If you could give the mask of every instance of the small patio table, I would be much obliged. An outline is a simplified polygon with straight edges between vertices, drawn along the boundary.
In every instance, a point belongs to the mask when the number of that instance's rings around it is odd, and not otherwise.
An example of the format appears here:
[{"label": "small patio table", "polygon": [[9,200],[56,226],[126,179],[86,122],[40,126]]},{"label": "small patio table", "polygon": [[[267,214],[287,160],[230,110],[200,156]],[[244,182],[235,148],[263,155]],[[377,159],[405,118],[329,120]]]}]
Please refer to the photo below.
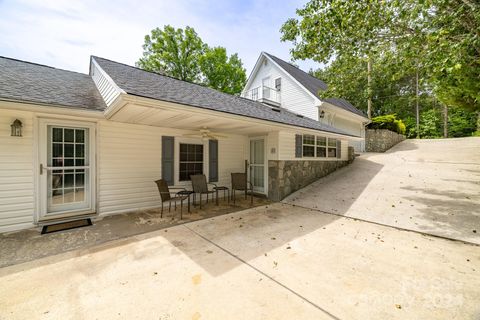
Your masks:
[{"label": "small patio table", "polygon": [[[187,200],[188,206],[188,212],[191,213],[190,208],[190,195],[193,194],[194,194],[194,198],[195,196],[195,195],[193,191],[189,190],[184,190],[177,192],[178,195],[187,196],[188,198],[188,202]],[[194,206],[195,204],[195,199],[193,200],[194,202]]]}]

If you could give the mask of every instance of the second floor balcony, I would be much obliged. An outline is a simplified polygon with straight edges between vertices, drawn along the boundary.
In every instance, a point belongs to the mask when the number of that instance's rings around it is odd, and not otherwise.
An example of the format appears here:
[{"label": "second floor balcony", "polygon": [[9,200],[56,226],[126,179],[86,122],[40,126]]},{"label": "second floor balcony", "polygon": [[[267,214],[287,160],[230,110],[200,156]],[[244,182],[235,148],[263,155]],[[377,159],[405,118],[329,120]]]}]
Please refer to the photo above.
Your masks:
[{"label": "second floor balcony", "polygon": [[281,98],[280,91],[276,89],[261,85],[263,86],[253,88],[243,93],[242,96],[248,99],[265,103],[276,106],[281,106]]}]

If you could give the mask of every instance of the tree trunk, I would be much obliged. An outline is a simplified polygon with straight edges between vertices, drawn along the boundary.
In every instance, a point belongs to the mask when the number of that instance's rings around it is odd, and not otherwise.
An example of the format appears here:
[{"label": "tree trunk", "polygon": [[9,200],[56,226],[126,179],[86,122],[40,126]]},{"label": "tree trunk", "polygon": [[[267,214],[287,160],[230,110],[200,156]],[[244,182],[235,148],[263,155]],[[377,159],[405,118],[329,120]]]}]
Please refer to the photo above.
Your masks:
[{"label": "tree trunk", "polygon": [[371,63],[370,58],[368,58],[367,63],[367,85],[368,99],[367,104],[368,102],[367,114],[369,119],[371,119],[371,105],[372,107],[371,94],[372,90],[371,89]]},{"label": "tree trunk", "polygon": [[448,108],[446,104],[444,106],[444,138],[448,138]]},{"label": "tree trunk", "polygon": [[420,138],[419,129],[419,86],[418,81],[419,83],[418,74],[418,68],[417,66],[416,77],[416,137],[417,139]]}]

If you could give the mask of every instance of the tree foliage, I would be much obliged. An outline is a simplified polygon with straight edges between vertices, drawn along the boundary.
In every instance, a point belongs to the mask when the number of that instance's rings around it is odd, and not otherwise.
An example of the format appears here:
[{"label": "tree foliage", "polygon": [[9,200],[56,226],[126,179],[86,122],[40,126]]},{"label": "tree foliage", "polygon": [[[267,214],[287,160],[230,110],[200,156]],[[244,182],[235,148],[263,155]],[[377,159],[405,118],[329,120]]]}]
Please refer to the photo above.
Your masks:
[{"label": "tree foliage", "polygon": [[228,57],[225,47],[215,47],[211,48],[203,42],[193,28],[187,26],[184,30],[180,28],[176,29],[170,25],[166,25],[163,29],[157,28],[153,29],[150,34],[145,36],[143,48],[143,57],[139,59],[136,65],[143,69],[168,75],[178,79],[205,85],[224,92],[232,94],[240,93],[246,81],[246,73],[241,60],[236,53]]},{"label": "tree foliage", "polygon": [[199,64],[200,70],[204,78],[203,83],[210,87],[227,93],[234,94],[241,92],[246,82],[246,74],[241,61],[236,53],[228,57],[226,49],[222,47],[216,47],[212,48],[207,48],[199,60]]},{"label": "tree foliage", "polygon": [[480,5],[479,1],[459,0],[429,0],[419,1],[415,0],[357,1],[327,0],[313,0],[297,11],[299,19],[289,19],[282,27],[282,40],[293,42],[292,56],[296,59],[311,59],[325,63],[340,60],[335,68],[347,68],[339,65],[353,61],[362,62],[371,57],[386,59],[389,64],[382,65],[374,64],[378,68],[398,66],[406,77],[398,77],[399,81],[405,80],[417,71],[421,71],[424,84],[442,103],[472,110],[480,110]]}]

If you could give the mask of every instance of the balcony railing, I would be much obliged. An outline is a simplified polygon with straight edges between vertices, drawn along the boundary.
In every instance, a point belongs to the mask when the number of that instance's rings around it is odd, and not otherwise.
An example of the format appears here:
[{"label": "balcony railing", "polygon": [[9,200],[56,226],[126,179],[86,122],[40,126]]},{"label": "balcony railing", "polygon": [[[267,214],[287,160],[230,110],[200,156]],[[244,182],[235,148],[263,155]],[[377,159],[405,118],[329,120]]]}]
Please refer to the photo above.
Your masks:
[{"label": "balcony railing", "polygon": [[281,98],[280,91],[276,90],[276,89],[265,86],[261,86],[250,89],[243,94],[243,98],[244,97],[251,100],[272,104],[280,106],[281,102]]}]

